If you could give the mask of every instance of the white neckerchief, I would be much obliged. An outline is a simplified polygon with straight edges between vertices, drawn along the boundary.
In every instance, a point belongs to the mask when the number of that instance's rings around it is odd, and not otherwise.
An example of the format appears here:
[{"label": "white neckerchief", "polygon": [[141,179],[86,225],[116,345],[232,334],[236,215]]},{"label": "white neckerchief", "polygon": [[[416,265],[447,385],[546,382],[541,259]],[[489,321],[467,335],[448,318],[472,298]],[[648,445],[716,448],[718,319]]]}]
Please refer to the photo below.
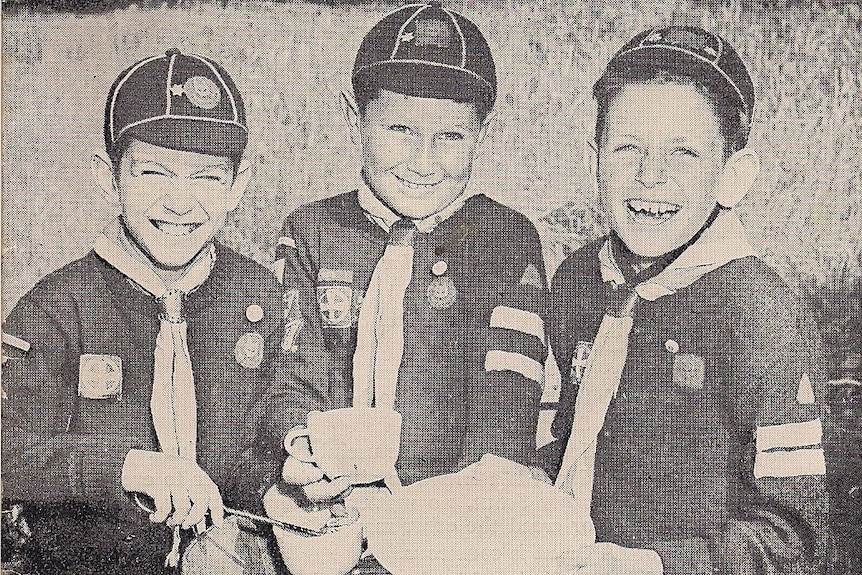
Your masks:
[{"label": "white neckerchief", "polygon": [[160,330],[155,341],[153,383],[150,407],[155,430],[162,452],[195,461],[197,414],[193,372],[187,344],[187,326],[183,308],[183,298],[197,288],[208,278],[215,262],[215,249],[212,244],[194,260],[180,279],[168,286],[131,244],[118,222],[114,222],[96,239],[94,251],[124,275],[155,297],[161,305]]},{"label": "white neckerchief", "polygon": [[[633,325],[633,309],[638,298],[653,301],[691,285],[704,275],[734,260],[756,255],[746,239],[742,225],[734,211],[724,211],[715,220],[691,246],[656,276],[635,286],[627,307],[628,313],[621,313],[621,317],[605,314],[602,320],[589,357],[577,396],[573,423],[556,483],[557,487],[565,490],[575,497],[583,513],[590,514],[597,436],[602,427],[611,400],[616,394],[628,352],[628,338]],[[599,253],[602,280],[617,287],[625,284],[624,276],[612,255],[610,240],[606,240]]]}]

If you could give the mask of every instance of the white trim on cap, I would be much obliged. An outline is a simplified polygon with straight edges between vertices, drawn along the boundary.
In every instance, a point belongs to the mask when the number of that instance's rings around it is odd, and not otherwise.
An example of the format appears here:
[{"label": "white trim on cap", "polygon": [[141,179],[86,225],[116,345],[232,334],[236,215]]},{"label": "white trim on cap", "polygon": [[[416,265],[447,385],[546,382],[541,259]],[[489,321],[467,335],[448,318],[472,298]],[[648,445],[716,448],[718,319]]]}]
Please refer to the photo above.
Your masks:
[{"label": "white trim on cap", "polygon": [[407,26],[423,11],[430,6],[426,5],[417,5],[418,9],[410,16],[405,21],[399,29],[392,52],[391,51],[390,59],[394,59],[399,48],[402,42],[401,39]]},{"label": "white trim on cap", "polygon": [[171,91],[173,70],[177,54],[171,54],[166,79],[166,102],[165,115],[171,115],[172,101],[173,96]]},{"label": "white trim on cap", "polygon": [[236,121],[219,119],[215,118],[210,118],[198,116],[191,116],[171,114],[167,114],[159,116],[152,117],[129,124],[122,129],[117,136],[117,138],[121,137],[128,129],[154,121],[165,119],[186,119],[223,124],[234,125],[240,127],[247,133],[249,133],[247,127]]},{"label": "white trim on cap", "polygon": [[442,8],[443,12],[447,14],[451,20],[461,40],[461,62],[460,67],[464,68],[466,65],[467,58],[466,39],[454,13],[448,9]]},{"label": "white trim on cap", "polygon": [[116,87],[111,95],[111,99],[108,116],[109,120],[109,132],[112,138],[112,142],[116,142],[119,138],[120,135],[114,136],[115,129],[114,122],[114,112],[117,95],[128,78],[144,65],[164,57],[165,56],[155,56],[144,60],[133,66],[117,84]]},{"label": "white trim on cap", "polygon": [[415,59],[391,59],[383,61],[375,62],[365,66],[361,67],[352,74],[353,78],[359,73],[374,67],[387,64],[398,63],[420,64],[429,66],[445,68],[463,72],[476,78],[491,88],[496,96],[496,90],[490,82],[472,70],[448,64]]},{"label": "white trim on cap", "polygon": [[644,45],[634,47],[617,55],[614,60],[636,51],[647,49],[665,49],[677,51],[694,57],[708,64],[722,76],[733,88],[739,96],[748,117],[750,123],[753,118],[753,110],[748,110],[748,105],[743,94],[734,81],[714,62],[690,50],[675,46],[666,44],[652,44],[644,46]]},{"label": "white trim on cap", "polygon": [[189,54],[186,56],[196,58],[207,66],[218,79],[230,99],[234,117],[234,122],[239,123],[239,117],[238,108],[234,97],[226,82],[215,66],[206,58],[197,54]]}]

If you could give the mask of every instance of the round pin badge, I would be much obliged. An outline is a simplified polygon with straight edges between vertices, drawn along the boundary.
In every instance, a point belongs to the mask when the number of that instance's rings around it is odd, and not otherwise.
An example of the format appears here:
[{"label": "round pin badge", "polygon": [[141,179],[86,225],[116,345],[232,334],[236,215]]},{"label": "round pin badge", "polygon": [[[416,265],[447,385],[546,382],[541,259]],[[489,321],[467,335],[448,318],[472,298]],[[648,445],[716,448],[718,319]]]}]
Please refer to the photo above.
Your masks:
[{"label": "round pin badge", "polygon": [[183,89],[185,94],[194,105],[203,109],[213,109],[218,105],[221,99],[221,92],[214,82],[209,78],[202,76],[193,76],[187,80],[183,85]]},{"label": "round pin badge", "polygon": [[443,276],[447,272],[448,268],[448,264],[444,261],[441,260],[432,265],[431,271],[434,276]]},{"label": "round pin badge", "polygon": [[432,281],[428,287],[426,293],[429,304],[434,308],[439,309],[444,309],[449,307],[457,300],[457,289],[452,279],[447,276],[437,276]]},{"label": "round pin badge", "polygon": [[679,343],[671,339],[666,341],[665,346],[667,351],[673,354],[678,353],[680,348]]},{"label": "round pin badge", "polygon": [[234,352],[236,361],[243,367],[249,369],[254,369],[259,368],[263,360],[264,344],[264,339],[258,332],[250,332],[241,336],[236,343]]},{"label": "round pin badge", "polygon": [[248,321],[254,323],[258,322],[264,318],[264,312],[262,307],[256,304],[252,304],[247,307],[246,312],[246,317]]}]

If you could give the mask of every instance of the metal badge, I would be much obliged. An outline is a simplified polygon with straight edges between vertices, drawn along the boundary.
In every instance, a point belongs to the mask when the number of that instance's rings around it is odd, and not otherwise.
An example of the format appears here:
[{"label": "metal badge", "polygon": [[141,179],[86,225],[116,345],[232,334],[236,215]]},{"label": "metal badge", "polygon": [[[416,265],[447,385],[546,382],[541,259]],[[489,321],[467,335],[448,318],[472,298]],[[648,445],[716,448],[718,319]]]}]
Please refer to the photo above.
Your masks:
[{"label": "metal badge", "polygon": [[209,78],[202,76],[193,76],[187,80],[183,85],[183,90],[186,96],[194,105],[203,109],[213,109],[218,105],[221,99],[221,92],[214,82]]},{"label": "metal badge", "polygon": [[436,276],[429,285],[426,293],[429,304],[434,308],[439,309],[444,309],[453,305],[457,298],[457,290],[453,280],[447,276]]},{"label": "metal badge", "polygon": [[236,343],[234,352],[236,361],[244,368],[253,369],[259,368],[263,360],[264,348],[264,339],[258,332],[250,332],[241,336]]}]

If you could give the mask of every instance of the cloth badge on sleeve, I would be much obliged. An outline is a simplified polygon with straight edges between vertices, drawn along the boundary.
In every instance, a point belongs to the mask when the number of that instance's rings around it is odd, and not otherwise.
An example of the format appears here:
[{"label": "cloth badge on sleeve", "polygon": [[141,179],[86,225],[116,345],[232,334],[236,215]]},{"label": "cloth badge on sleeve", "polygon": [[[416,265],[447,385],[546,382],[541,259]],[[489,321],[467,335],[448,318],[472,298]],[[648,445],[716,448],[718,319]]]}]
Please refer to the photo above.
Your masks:
[{"label": "cloth badge on sleeve", "polygon": [[705,363],[703,358],[697,355],[688,353],[676,353],[674,356],[673,369],[673,384],[686,390],[695,391],[703,389],[705,377]]},{"label": "cloth badge on sleeve", "polygon": [[334,328],[342,328],[351,327],[353,318],[352,307],[352,288],[348,286],[338,285],[330,285],[328,286],[317,286],[317,294],[320,313],[325,327]]},{"label": "cloth badge on sleeve", "polygon": [[282,350],[286,353],[294,353],[298,352],[298,346],[295,342],[300,331],[304,325],[304,320],[300,317],[298,317],[293,319],[285,324],[284,334],[281,343]]},{"label": "cloth badge on sleeve", "polygon": [[573,382],[580,384],[582,380],[593,345],[593,342],[578,341],[576,345],[576,349],[573,355],[571,365],[571,372],[570,377]]},{"label": "cloth badge on sleeve", "polygon": [[106,399],[110,397],[121,397],[122,391],[122,361],[120,357],[111,355],[91,354],[80,355],[79,369],[78,396],[90,399]]}]

